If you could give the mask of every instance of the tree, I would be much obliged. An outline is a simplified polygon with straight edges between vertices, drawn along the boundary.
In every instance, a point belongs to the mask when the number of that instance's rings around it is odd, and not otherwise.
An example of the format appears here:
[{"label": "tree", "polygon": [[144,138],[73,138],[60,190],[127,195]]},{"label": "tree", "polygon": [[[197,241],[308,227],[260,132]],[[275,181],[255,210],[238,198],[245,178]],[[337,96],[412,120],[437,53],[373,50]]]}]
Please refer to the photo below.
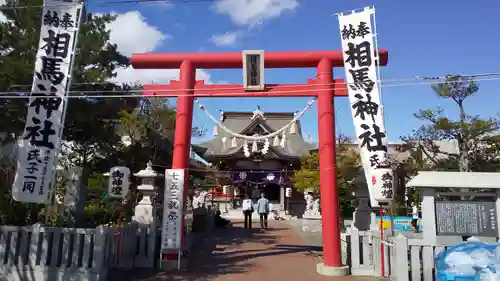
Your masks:
[{"label": "tree", "polygon": [[[120,125],[119,134],[127,137],[131,145],[135,145],[139,142],[143,143],[148,142],[152,147],[156,147],[161,142],[169,141],[170,143],[174,143],[174,139],[176,115],[175,109],[169,106],[168,100],[161,98],[143,98],[139,103],[139,105],[134,111],[130,112],[124,111],[120,112],[120,117],[119,121]],[[193,126],[192,133],[192,137],[202,137],[207,131],[202,128],[197,126]],[[150,132],[154,132],[159,138],[149,138]],[[153,156],[155,159],[156,151]]]},{"label": "tree", "polygon": [[[0,23],[0,33],[4,36],[0,38],[0,72],[0,91],[29,92],[31,87],[35,58],[39,41],[41,14],[42,0],[23,0],[16,1],[17,5],[35,6],[25,9],[13,9],[1,10],[8,21]],[[115,76],[115,69],[129,65],[128,58],[119,53],[116,45],[109,43],[109,30],[105,27],[116,18],[108,14],[95,16],[81,25],[78,41],[79,45],[72,75],[73,91],[81,91],[82,96],[87,91],[96,91],[95,95],[100,91],[119,90],[113,94],[120,94],[120,86],[105,82]],[[81,126],[89,123],[81,124],[77,121],[82,121],[78,113],[83,112],[87,118],[96,113],[101,112],[101,116],[105,113],[114,113],[111,111],[100,111],[102,104],[111,105],[117,105],[116,108],[127,108],[126,104],[134,99],[128,99],[126,103],[121,99],[106,100],[96,99],[72,99],[68,104],[68,112],[64,135],[68,140],[72,138],[71,133],[76,126],[81,130],[101,127],[97,126]],[[22,130],[26,112],[25,99],[1,99],[0,111],[8,117],[2,119],[0,125],[4,132],[14,133],[16,137]],[[14,2],[8,0],[6,6],[14,6]],[[90,137],[93,134],[85,134]],[[88,18],[84,15],[82,19]]]},{"label": "tree", "polygon": [[[500,137],[498,131],[500,123],[496,117],[484,118],[468,115],[465,108],[466,99],[479,92],[479,87],[472,77],[465,77],[457,75],[448,75],[443,83],[431,86],[437,95],[445,99],[452,100],[457,106],[458,116],[454,119],[449,117],[450,113],[445,114],[441,108],[420,110],[414,117],[427,123],[401,139],[412,148],[412,156],[404,166],[410,171],[409,175],[415,175],[418,170],[455,171],[467,172],[471,171],[478,172],[500,172]],[[412,189],[411,200],[417,200],[419,194]],[[448,149],[441,144],[448,144]]]},{"label": "tree", "polygon": [[294,172],[293,177],[293,182],[296,189],[304,191],[308,190],[312,190],[316,193],[319,193],[320,182],[319,179],[319,157],[317,151],[314,151],[309,154],[301,157],[300,160],[301,166],[300,170]]},{"label": "tree", "polygon": [[[352,216],[353,206],[352,190],[349,182],[353,179],[358,171],[360,163],[358,153],[347,146],[342,144],[349,144],[351,143],[350,139],[343,135],[337,136],[336,165],[336,179],[338,188],[342,214],[349,217]],[[320,185],[319,176],[319,156],[317,150],[300,158],[301,166],[300,170],[294,172],[293,179],[294,187],[299,190],[305,191],[310,190],[318,194]]]},{"label": "tree", "polygon": [[[167,106],[166,101],[157,100],[146,107],[149,111],[141,115],[135,114],[149,100],[125,96],[141,89],[141,85],[120,85],[109,82],[116,74],[117,68],[129,67],[129,59],[117,51],[117,46],[109,42],[110,32],[107,26],[117,17],[107,14],[91,17],[84,13],[80,29],[72,78],[71,96],[82,97],[69,99],[63,135],[65,150],[62,158],[64,166],[77,165],[92,171],[91,179],[97,177],[112,165],[118,163],[125,163],[133,170],[143,167],[160,145],[164,151],[167,142],[172,141],[167,135],[173,136],[173,129],[175,125],[175,110]],[[7,0],[6,6],[31,6],[26,9],[7,9],[2,11],[7,20],[0,24],[0,91],[19,92],[25,95],[30,92],[33,76],[34,63],[38,45],[40,30],[42,0],[25,0],[13,1]],[[10,222],[15,223],[39,220],[41,206],[32,204],[21,204],[12,200],[10,190],[15,169],[13,161],[2,161],[3,173],[7,174],[0,181],[0,218],[4,218],[4,223]],[[19,138],[25,124],[26,110],[26,99],[0,99],[0,132],[6,132],[11,142]],[[126,124],[137,121],[136,127],[142,128],[139,136],[140,140],[136,145],[126,146],[122,143],[124,120]],[[123,98],[88,98],[88,94],[105,96],[110,93],[124,96]],[[205,130],[195,127],[193,136],[203,134]],[[162,155],[158,159],[169,162],[169,158]]]},{"label": "tree", "polygon": [[[426,168],[437,170],[456,170],[464,172],[471,171],[496,171],[499,166],[500,153],[497,149],[500,145],[500,138],[494,134],[498,129],[500,124],[497,118],[488,118],[484,119],[478,116],[471,116],[466,113],[465,104],[466,99],[478,92],[479,88],[477,84],[472,78],[455,75],[449,75],[443,83],[431,86],[437,95],[443,98],[452,100],[457,105],[458,113],[458,118],[454,120],[444,115],[444,111],[440,108],[420,110],[414,117],[427,122],[408,136],[401,138],[409,145],[423,154],[428,162]],[[440,141],[456,142],[458,149],[453,151],[446,150],[439,146]]]},{"label": "tree", "polygon": [[[128,87],[105,82],[115,76],[115,70],[120,67],[127,67],[129,63],[128,58],[117,52],[117,46],[109,43],[109,31],[105,26],[113,21],[116,17],[109,15],[94,16],[81,25],[79,36],[79,45],[72,75],[72,80],[74,84],[72,95],[82,95],[81,99],[72,98],[68,103],[63,139],[71,146],[71,155],[70,160],[81,166],[92,167],[91,156],[100,155],[104,156],[117,146],[120,140],[114,131],[115,124],[114,120],[118,118],[120,110],[132,110],[136,105],[139,99],[91,99],[83,97],[90,92],[96,95],[113,90],[113,94],[127,93]],[[35,58],[40,34],[41,10],[42,0],[22,0],[17,2],[7,1],[6,6],[20,5],[25,6],[34,6],[26,9],[7,9],[1,11],[7,20],[0,24],[0,74],[0,91],[19,92],[29,92],[31,87]],[[15,223],[37,221],[42,206],[31,204],[23,204],[13,201],[9,194],[15,169],[11,163],[4,165],[3,172],[7,173],[6,180],[2,182],[0,194],[1,201],[0,212],[4,218],[4,223]],[[0,99],[0,111],[2,115],[0,122],[0,131],[5,132],[10,138],[7,142],[17,139],[23,130],[26,114],[26,99]],[[87,19],[86,14],[81,19]]]},{"label": "tree", "polygon": [[[71,163],[87,167],[88,162],[94,155],[115,145],[120,141],[114,130],[116,124],[112,121],[118,118],[119,112],[123,110],[131,110],[136,106],[138,99],[129,98],[125,99],[107,99],[71,98],[68,103],[63,137],[71,151]],[[114,20],[114,16],[106,14],[99,16],[95,16],[81,24],[78,41],[77,54],[72,74],[72,96],[84,96],[91,91],[95,96],[101,92],[113,92],[113,94],[127,93],[130,87],[106,82],[115,76],[115,69],[129,66],[129,59],[117,51],[117,46],[109,43],[109,30],[105,27]],[[0,51],[3,55],[0,59],[0,73],[4,74],[0,79],[0,91],[6,91],[29,92],[31,87],[35,59],[39,38],[42,0],[23,0],[16,1],[17,5],[34,6],[27,9],[13,9],[1,10],[8,20],[0,24],[0,33],[5,35],[0,40]],[[0,120],[1,131],[10,133],[13,139],[17,139],[23,128],[26,114],[26,101],[22,99],[0,99],[0,112],[7,117]],[[14,6],[13,2],[8,1],[6,6]],[[85,14],[81,19],[86,19]]]}]

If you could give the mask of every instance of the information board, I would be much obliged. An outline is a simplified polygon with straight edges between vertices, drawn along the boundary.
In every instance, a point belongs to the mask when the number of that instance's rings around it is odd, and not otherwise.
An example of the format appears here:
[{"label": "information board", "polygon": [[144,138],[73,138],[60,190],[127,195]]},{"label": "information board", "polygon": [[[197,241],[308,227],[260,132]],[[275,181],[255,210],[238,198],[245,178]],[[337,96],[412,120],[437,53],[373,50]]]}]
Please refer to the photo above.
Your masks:
[{"label": "information board", "polygon": [[465,201],[449,202],[451,201],[438,201],[435,203],[436,217],[436,235],[457,236],[472,236],[495,237],[498,235],[497,226],[498,228],[497,221],[495,202]]}]

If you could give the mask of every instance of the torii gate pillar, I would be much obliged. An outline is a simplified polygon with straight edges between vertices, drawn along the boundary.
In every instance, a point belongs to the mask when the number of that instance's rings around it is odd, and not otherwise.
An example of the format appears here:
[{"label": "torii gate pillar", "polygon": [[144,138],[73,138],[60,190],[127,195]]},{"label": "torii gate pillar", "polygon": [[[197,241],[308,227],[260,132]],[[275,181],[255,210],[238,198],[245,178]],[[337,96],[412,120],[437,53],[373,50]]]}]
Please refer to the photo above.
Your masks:
[{"label": "torii gate pillar", "polygon": [[[176,121],[174,143],[174,148],[172,162],[172,169],[185,169],[189,168],[190,160],[190,151],[192,128],[192,122],[194,99],[194,89],[196,81],[195,79],[196,71],[191,61],[185,60],[180,66],[180,88],[185,91],[177,96]],[[188,188],[184,188],[184,203],[188,193]],[[187,183],[188,172],[185,172],[185,183]]]},{"label": "torii gate pillar", "polygon": [[[333,67],[343,67],[343,56],[342,51],[308,51],[304,52],[265,52],[265,68],[293,68],[316,67],[316,79],[309,79],[308,84],[267,85],[262,92],[245,92],[242,85],[206,85],[201,81],[195,81],[196,69],[243,68],[242,53],[190,53],[168,54],[133,54],[131,60],[132,66],[137,69],[180,69],[180,81],[171,81],[169,85],[144,85],[145,95],[171,97],[178,97],[177,104],[174,150],[172,168],[177,169],[189,169],[189,161],[194,97],[300,97],[313,96],[317,97],[318,111],[318,125],[320,165],[320,185],[322,217],[323,263],[317,264],[317,271],[325,275],[336,276],[347,275],[348,267],[342,265],[340,214],[340,207],[336,182],[334,100],[334,96],[347,96],[347,88],[342,79],[333,80]],[[380,65],[385,66],[388,60],[388,51],[379,51]],[[280,91],[286,87],[292,89],[287,91]],[[183,196],[187,197],[187,187]]]},{"label": "torii gate pillar", "polygon": [[[340,207],[338,187],[336,181],[336,153],[334,111],[334,97],[329,89],[327,88],[318,92],[317,96],[318,116],[318,144],[320,175],[320,199],[322,219],[323,264],[317,264],[317,272],[327,274],[331,272],[336,276],[344,276],[348,274],[348,267],[342,265],[342,256],[340,235],[341,233],[341,227]],[[330,85],[333,83],[333,69],[332,62],[326,58],[322,58],[317,65],[316,77],[319,84]]]}]

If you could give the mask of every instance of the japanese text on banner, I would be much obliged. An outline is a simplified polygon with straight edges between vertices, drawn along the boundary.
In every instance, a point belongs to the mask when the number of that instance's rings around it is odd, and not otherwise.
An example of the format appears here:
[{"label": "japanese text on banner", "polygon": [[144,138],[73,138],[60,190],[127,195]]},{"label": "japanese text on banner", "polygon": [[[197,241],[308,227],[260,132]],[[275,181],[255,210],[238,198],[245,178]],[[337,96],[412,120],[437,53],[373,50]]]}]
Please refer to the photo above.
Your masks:
[{"label": "japanese text on banner", "polygon": [[[373,9],[367,8],[360,12],[339,16],[340,30],[344,60],[344,66],[346,73],[346,80],[348,85],[349,99],[358,143],[367,181],[368,186],[371,186],[370,180],[371,170],[386,162],[387,158],[387,137],[383,120],[383,116],[380,93],[377,81],[377,62],[378,58],[375,54],[373,29],[372,28],[371,17],[374,13]],[[372,206],[378,205],[374,200],[374,195],[369,187]]]},{"label": "japanese text on banner", "polygon": [[77,18],[83,4],[57,1],[45,1],[43,10],[39,44],[36,56],[34,75],[31,96],[29,100],[25,127],[23,135],[19,142],[17,157],[18,161],[17,171],[12,190],[14,199],[21,202],[44,203],[48,200],[52,176],[54,171],[56,151],[60,137],[61,121],[64,106],[63,102],[74,52],[74,42],[77,32]]},{"label": "japanese text on banner", "polygon": [[163,217],[162,240],[161,247],[162,251],[180,250],[181,246],[182,226],[184,206],[183,203],[184,181],[184,169],[167,169],[165,175],[165,185],[163,205]]}]

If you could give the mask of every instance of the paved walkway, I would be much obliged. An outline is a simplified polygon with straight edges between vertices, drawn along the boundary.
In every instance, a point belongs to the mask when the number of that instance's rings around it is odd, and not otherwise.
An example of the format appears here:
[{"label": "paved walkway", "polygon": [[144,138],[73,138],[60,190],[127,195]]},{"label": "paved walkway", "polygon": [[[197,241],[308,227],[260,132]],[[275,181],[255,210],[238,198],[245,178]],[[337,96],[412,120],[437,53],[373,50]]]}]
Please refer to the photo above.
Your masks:
[{"label": "paved walkway", "polygon": [[349,281],[368,281],[377,279],[369,277],[336,277],[336,278],[321,276],[316,273],[316,265],[321,259],[313,252],[317,247],[306,246],[294,229],[287,223],[276,221],[269,221],[269,229],[265,230],[254,228],[249,230],[243,228],[241,223],[236,223],[232,228],[217,230],[203,245],[203,249],[198,249],[197,253],[193,254],[188,268],[182,272],[171,273],[146,271],[140,272],[136,271],[123,280],[175,281],[179,280],[194,281],[274,281],[293,281],[297,280],[318,281],[328,280]]},{"label": "paved walkway", "polygon": [[301,230],[302,223],[302,219],[299,219],[295,220],[286,220],[281,222],[284,223],[288,225],[295,230],[296,233],[304,243],[308,245],[315,246],[315,250],[320,251],[322,251],[322,233],[320,232],[305,232]]}]

